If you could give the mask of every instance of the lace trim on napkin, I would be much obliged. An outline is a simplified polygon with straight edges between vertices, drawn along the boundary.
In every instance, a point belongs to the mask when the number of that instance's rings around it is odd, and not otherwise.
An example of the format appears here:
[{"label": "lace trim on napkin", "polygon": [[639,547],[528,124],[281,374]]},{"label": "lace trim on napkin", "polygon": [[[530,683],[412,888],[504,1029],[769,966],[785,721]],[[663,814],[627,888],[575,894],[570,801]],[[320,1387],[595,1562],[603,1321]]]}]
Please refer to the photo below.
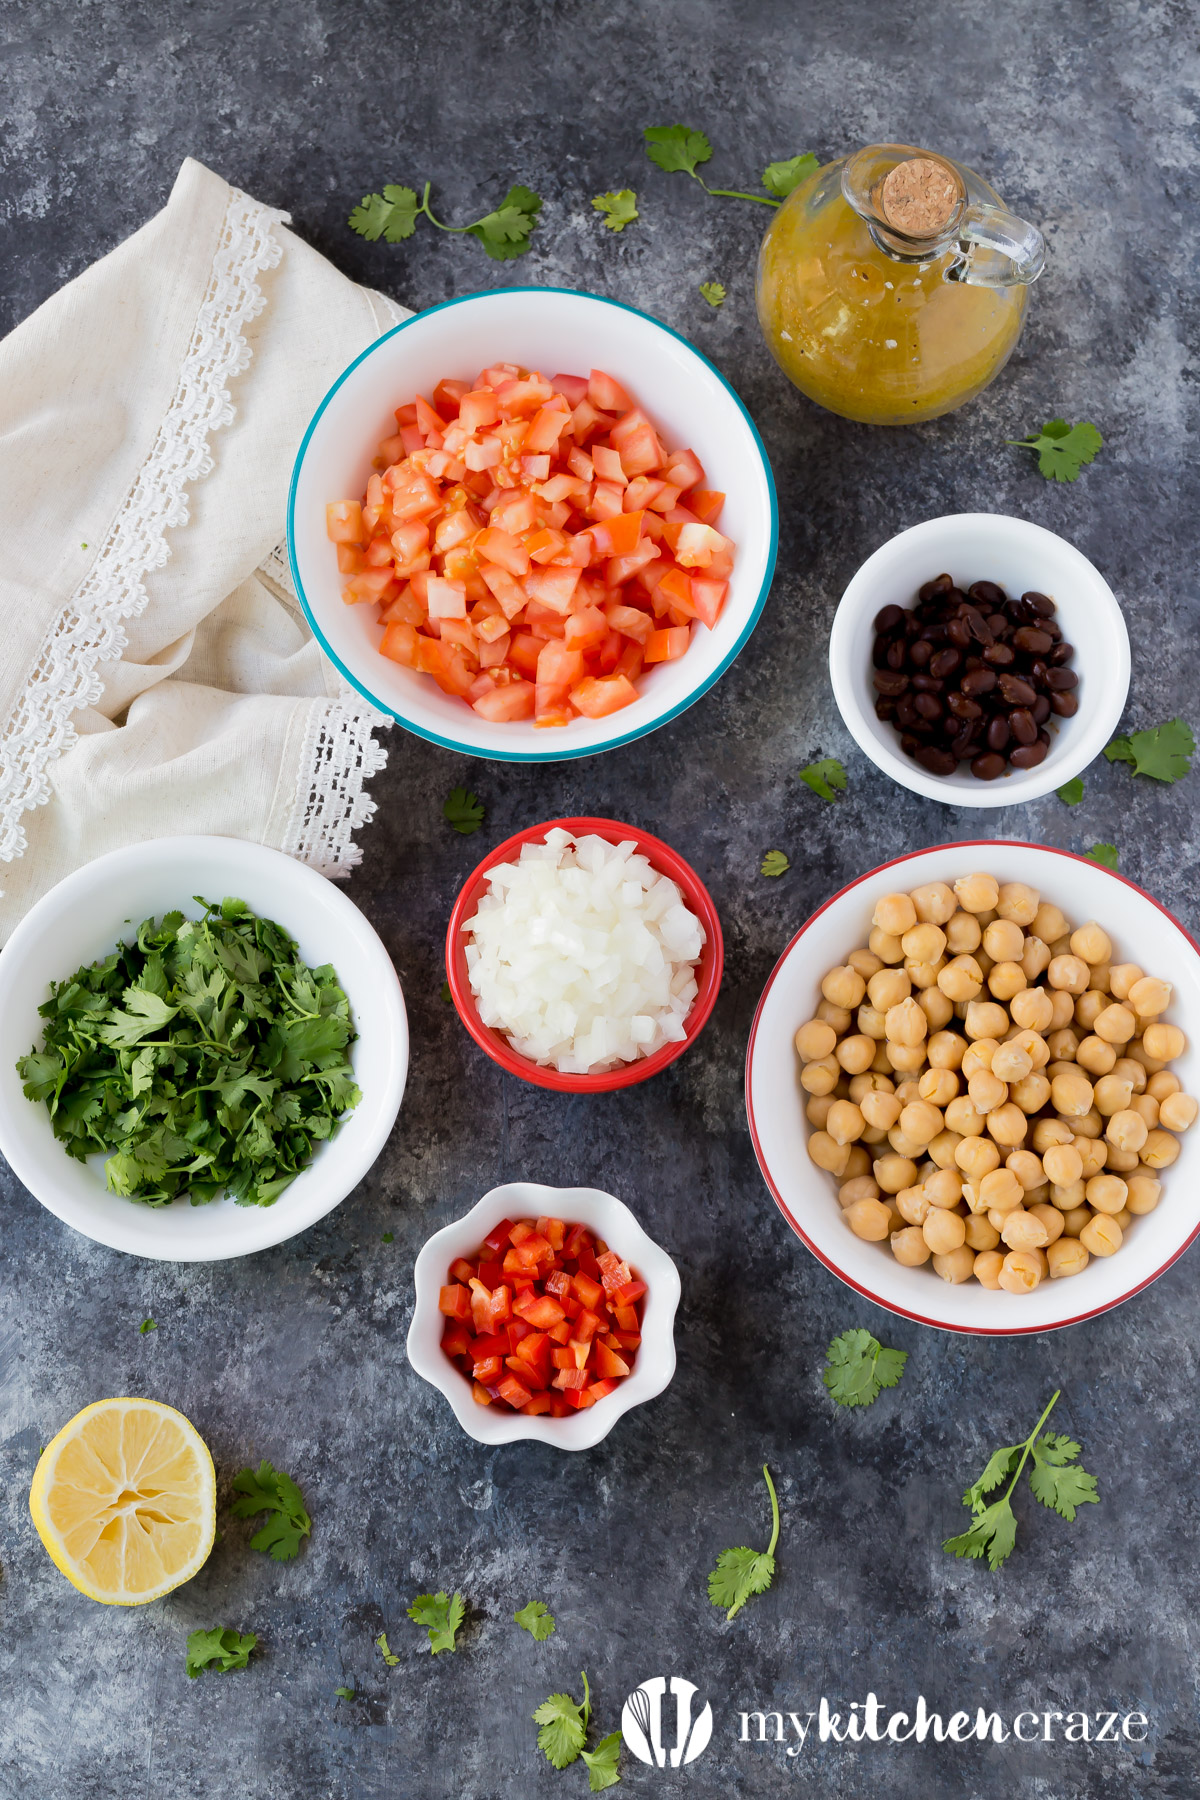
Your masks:
[{"label": "lace trim on napkin", "polygon": [[147,604],[146,574],[164,565],[171,555],[165,532],[188,522],[187,486],[212,471],[208,435],[235,418],[227,383],[247,366],[251,356],[241,330],[266,304],[256,276],[278,264],[283,251],[272,226],[288,222],[288,215],[263,206],[232,189],[208,285],[173,396],[148,457],[131,488],[89,572],[47,636],[25,692],[0,740],[0,861],[20,857],[28,846],[21,815],[50,799],[49,767],[77,741],[74,713],[98,701],[104,689],[98,666],[119,657],[128,643],[122,621],[139,616]]}]

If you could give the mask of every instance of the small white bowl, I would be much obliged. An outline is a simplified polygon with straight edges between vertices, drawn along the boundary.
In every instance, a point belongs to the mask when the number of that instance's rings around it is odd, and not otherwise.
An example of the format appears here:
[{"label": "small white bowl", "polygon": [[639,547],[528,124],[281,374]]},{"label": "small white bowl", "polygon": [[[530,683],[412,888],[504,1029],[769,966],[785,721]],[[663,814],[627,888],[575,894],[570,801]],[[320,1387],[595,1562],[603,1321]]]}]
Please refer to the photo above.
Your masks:
[{"label": "small white bowl", "polygon": [[1132,1220],[1120,1250],[1109,1258],[1093,1257],[1080,1275],[1043,1282],[1028,1296],[988,1290],[975,1280],[953,1287],[938,1278],[929,1267],[903,1268],[886,1245],[856,1239],[842,1220],[834,1178],[811,1163],[807,1154],[808,1125],[793,1038],[796,1028],[814,1015],[824,974],[867,940],[874,905],[885,894],[982,870],[1002,881],[1025,881],[1062,909],[1074,926],[1095,918],[1114,941],[1115,960],[1133,960],[1172,982],[1176,991],[1166,1019],[1180,1025],[1189,1039],[1184,1055],[1170,1065],[1186,1092],[1200,1095],[1200,947],[1163,907],[1128,880],[1089,860],[1058,849],[1001,841],[971,841],[913,853],[865,874],[826,902],[791,940],[767,982],[754,1020],[747,1054],[746,1106],[761,1171],[782,1212],[810,1251],[859,1295],[900,1315],[948,1331],[1000,1336],[1046,1331],[1090,1318],[1129,1299],[1170,1267],[1200,1233],[1200,1125],[1183,1134],[1178,1160],[1161,1174],[1163,1193],[1156,1211]]},{"label": "small white bowl", "polygon": [[[390,1134],[403,1096],[408,1060],[408,1032],[404,1002],[395,969],[380,939],[357,908],[333,883],[282,853],[247,841],[196,836],[158,839],[113,851],[67,877],[33,906],[0,954],[0,1150],[24,1185],[55,1215],[93,1240],[130,1254],[177,1262],[213,1261],[244,1255],[285,1241],[330,1212],[368,1172]],[[194,1208],[185,1197],[154,1209],[106,1191],[102,1155],[80,1164],[55,1139],[46,1105],[26,1099],[15,1061],[44,1040],[38,1008],[49,996],[50,984],[107,955],[146,919],[175,909],[199,918],[196,893],[218,903],[227,896],[244,899],[255,913],[274,919],[294,938],[310,966],[332,963],[350,1002],[356,1038],[350,1053],[362,1098],[295,1181],[268,1208],[240,1207],[226,1196]]]},{"label": "small white bowl", "polygon": [[[489,1191],[467,1215],[435,1233],[422,1248],[414,1265],[415,1307],[407,1338],[408,1359],[418,1374],[444,1394],[463,1429],[479,1442],[496,1445],[529,1438],[568,1451],[585,1450],[601,1441],[625,1412],[659,1395],[671,1382],[676,1366],[673,1325],[680,1294],[679,1274],[670,1256],[648,1236],[629,1209],[616,1197],[592,1188],[557,1188],[530,1182],[512,1182]],[[439,1289],[448,1282],[450,1264],[458,1257],[472,1258],[489,1231],[502,1219],[547,1216],[585,1225],[625,1259],[647,1285],[640,1347],[631,1374],[622,1380],[613,1394],[589,1408],[562,1419],[518,1414],[506,1408],[479,1405],[474,1399],[471,1384],[440,1347],[446,1321],[438,1309]]]},{"label": "small white bowl", "polygon": [[[868,757],[901,786],[951,806],[984,809],[1020,804],[1052,792],[1086,768],[1110,741],[1124,709],[1130,678],[1130,650],[1124,618],[1111,588],[1085,556],[1065,540],[1035,523],[999,514],[963,512],[926,521],[895,536],[869,557],[851,580],[839,604],[830,635],[829,666],[834,695],[848,730]],[[886,605],[914,606],[919,587],[945,570],[963,590],[977,580],[994,580],[1013,598],[1028,590],[1044,593],[1056,603],[1056,620],[1074,649],[1080,707],[1072,719],[1057,719],[1050,727],[1051,747],[1044,761],[1031,771],[1009,769],[994,782],[979,781],[963,763],[952,777],[930,775],[902,752],[894,724],[876,718],[872,660],[875,615]]]},{"label": "small white bowl", "polygon": [[[465,296],[416,315],[376,341],[342,374],[321,403],[301,443],[288,498],[288,539],[293,579],[307,617],[326,654],[364,697],[418,735],[463,754],[510,762],[550,762],[591,755],[635,740],[678,716],[720,678],[747,640],[765,604],[777,553],[777,511],[773,479],[761,439],[741,400],[721,374],[681,336],[642,312],[599,296],[556,288],[516,288]],[[670,448],[693,448],[705,469],[706,485],[727,494],[719,526],[737,545],[734,572],[720,618],[712,632],[697,624],[687,656],[657,666],[639,680],[640,699],[616,714],[548,731],[529,722],[489,723],[460,699],[443,694],[431,678],[389,661],[377,652],[382,633],[373,605],[345,606],[334,548],[324,533],[326,503],[363,494],[379,440],[394,431],[393,409],[447,377],[470,379],[499,359],[552,374],[603,368],[624,384],[658,424]]]}]

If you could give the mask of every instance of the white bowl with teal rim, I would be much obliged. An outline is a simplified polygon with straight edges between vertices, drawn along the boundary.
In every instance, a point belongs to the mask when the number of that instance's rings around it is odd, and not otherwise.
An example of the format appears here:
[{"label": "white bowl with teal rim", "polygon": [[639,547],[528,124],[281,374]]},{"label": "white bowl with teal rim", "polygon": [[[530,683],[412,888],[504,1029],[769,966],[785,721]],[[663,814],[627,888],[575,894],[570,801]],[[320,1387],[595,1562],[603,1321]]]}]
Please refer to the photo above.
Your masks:
[{"label": "white bowl with teal rim", "polygon": [[[777,504],[770,466],[756,427],[741,400],[719,371],[680,335],[639,310],[599,296],[558,288],[516,288],[470,295],[417,314],[374,342],[343,372],[319,406],[301,442],[289,491],[287,530],[291,571],[302,607],[324,652],[364,698],[420,737],[471,756],[511,762],[552,762],[590,755],[634,741],[678,716],[705,693],[734,661],[759,619],[770,585],[777,553]],[[688,653],[639,677],[639,700],[614,715],[547,730],[527,722],[489,723],[461,699],[442,693],[431,677],[389,661],[377,649],[383,633],[373,605],[345,606],[334,546],[325,535],[325,506],[332,501],[362,497],[379,442],[395,430],[393,409],[431,391],[440,378],[473,379],[481,369],[501,360],[553,374],[605,369],[648,411],[670,449],[693,448],[705,469],[705,485],[727,495],[718,526],[736,545],[735,565],[724,607],[713,631],[696,623]]]}]

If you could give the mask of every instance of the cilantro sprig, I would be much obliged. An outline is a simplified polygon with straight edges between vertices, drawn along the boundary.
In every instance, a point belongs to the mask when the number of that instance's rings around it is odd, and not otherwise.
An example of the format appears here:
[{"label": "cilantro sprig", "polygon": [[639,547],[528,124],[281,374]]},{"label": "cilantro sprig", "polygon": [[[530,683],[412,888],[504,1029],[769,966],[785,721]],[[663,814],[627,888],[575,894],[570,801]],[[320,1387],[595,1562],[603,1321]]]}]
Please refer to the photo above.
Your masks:
[{"label": "cilantro sprig", "polygon": [[819,798],[832,803],[836,797],[833,790],[844,791],[847,786],[847,774],[841,762],[835,758],[824,758],[799,771],[799,777]]},{"label": "cilantro sprig", "polygon": [[644,129],[646,153],[651,162],[666,172],[684,172],[697,181],[710,196],[740,199],[777,208],[792,190],[817,169],[817,158],[809,153],[769,164],[763,173],[762,179],[767,195],[710,187],[698,171],[698,166],[711,160],[712,146],[704,133],[681,124]]},{"label": "cilantro sprig", "polygon": [[1116,846],[1110,843],[1095,843],[1084,853],[1087,858],[1114,871],[1119,868],[1119,852]]},{"label": "cilantro sprig", "polygon": [[585,1747],[591,1713],[590,1690],[586,1672],[581,1671],[584,1699],[578,1703],[569,1693],[552,1694],[535,1709],[532,1720],[539,1725],[538,1745],[552,1766],[561,1771],[581,1757],[588,1770],[590,1792],[600,1792],[619,1783],[618,1764],[622,1740],[620,1731],[607,1735],[589,1752]]},{"label": "cilantro sprig", "polygon": [[1039,471],[1043,477],[1061,482],[1075,482],[1082,467],[1092,462],[1104,441],[1099,431],[1091,422],[1085,421],[1070,426],[1063,419],[1052,419],[1044,425],[1040,434],[1032,434],[1024,440],[1005,440],[1010,446],[1027,448],[1037,454]]},{"label": "cilantro sprig", "polygon": [[309,968],[288,933],[234,897],[216,905],[196,896],[204,916],[188,920],[180,910],[143,921],[132,944],[120,943],[108,957],[55,984],[39,1012],[46,1022],[43,1046],[17,1062],[27,1098],[47,1104],[54,1134],[77,1161],[103,1151],[108,1189],[124,1197],[157,1208],[186,1193],[197,1206],[225,1191],[240,1205],[271,1206],[308,1163],[317,1144],[332,1137],[341,1116],[361,1099],[347,1051],[354,1037],[348,1000],[331,965]]},{"label": "cilantro sprig", "polygon": [[833,1399],[840,1405],[848,1407],[871,1405],[884,1388],[896,1387],[904,1372],[909,1353],[885,1347],[867,1330],[860,1328],[848,1330],[834,1338],[828,1348],[823,1380]]},{"label": "cilantro sprig", "polygon": [[708,1595],[713,1606],[727,1608],[727,1620],[731,1621],[750,1597],[764,1592],[770,1587],[775,1570],[774,1554],[780,1533],[780,1515],[776,1492],[768,1467],[764,1464],[762,1472],[769,1493],[773,1525],[770,1541],[765,1552],[757,1552],[747,1547],[730,1548],[722,1552],[708,1578]]},{"label": "cilantro sprig", "polygon": [[514,1615],[514,1622],[539,1642],[544,1641],[556,1630],[556,1621],[545,1604],[534,1599]]},{"label": "cilantro sprig", "polygon": [[1134,773],[1172,784],[1190,772],[1190,760],[1196,749],[1195,740],[1190,726],[1181,718],[1175,718],[1159,726],[1115,738],[1105,747],[1104,754],[1109,762],[1122,761],[1133,765]]},{"label": "cilantro sprig", "polygon": [[186,1646],[186,1672],[189,1678],[195,1679],[206,1669],[222,1672],[247,1667],[251,1653],[258,1644],[258,1637],[253,1633],[242,1635],[231,1628],[216,1627],[209,1630],[199,1629],[189,1634]]},{"label": "cilantro sprig", "polygon": [[717,310],[723,305],[726,298],[726,289],[722,283],[715,281],[707,281],[699,285],[699,292],[711,308]]},{"label": "cilantro sprig", "polygon": [[380,1652],[386,1666],[391,1667],[397,1666],[401,1660],[399,1656],[390,1650],[386,1632],[382,1632],[373,1640],[375,1646]]},{"label": "cilantro sprig", "polygon": [[401,242],[414,234],[417,218],[423,214],[436,229],[451,234],[470,234],[478,240],[492,260],[507,261],[526,253],[543,204],[537,193],[520,184],[512,186],[498,207],[480,219],[465,225],[449,225],[436,218],[429,205],[431,183],[426,182],[419,202],[414,188],[395,184],[385,185],[380,192],[366,195],[350,213],[347,221],[351,229],[369,241]]},{"label": "cilantro sprig", "polygon": [[[1028,1438],[1020,1443],[1003,1447],[993,1453],[979,1478],[967,1488],[961,1499],[973,1515],[968,1531],[945,1540],[943,1550],[959,1558],[982,1559],[985,1555],[992,1571],[998,1570],[1015,1547],[1017,1524],[1010,1499],[1030,1455],[1033,1459],[1029,1480],[1036,1500],[1072,1523],[1080,1505],[1099,1501],[1096,1478],[1075,1464],[1082,1446],[1064,1435],[1051,1432],[1041,1434],[1043,1425],[1060,1397],[1061,1390],[1056,1390]],[[985,1497],[1012,1475],[1002,1498],[989,1504]]]},{"label": "cilantro sprig", "polygon": [[624,189],[619,191],[611,191],[595,196],[591,202],[592,208],[605,215],[603,223],[607,229],[618,234],[628,225],[638,220],[637,196],[633,190]]},{"label": "cilantro sprig", "polygon": [[1080,803],[1084,796],[1084,783],[1080,777],[1076,777],[1059,787],[1056,791],[1057,796],[1068,806],[1074,806]]},{"label": "cilantro sprig", "polygon": [[483,823],[486,815],[484,805],[475,794],[462,787],[452,789],[443,806],[443,816],[455,831],[463,835],[473,834]]},{"label": "cilantro sprig", "polygon": [[765,853],[761,864],[760,871],[763,876],[771,878],[778,878],[787,872],[790,867],[790,860],[784,852],[777,850],[770,850]]},{"label": "cilantro sprig", "polygon": [[311,1519],[305,1507],[300,1489],[289,1475],[263,1460],[256,1471],[245,1467],[234,1477],[232,1485],[239,1498],[233,1502],[232,1511],[239,1518],[248,1519],[266,1511],[269,1515],[267,1521],[250,1540],[251,1549],[269,1554],[277,1562],[297,1557],[302,1539],[311,1535]]},{"label": "cilantro sprig", "polygon": [[418,1625],[426,1628],[432,1655],[456,1650],[456,1637],[465,1617],[466,1608],[461,1594],[457,1592],[451,1598],[443,1590],[434,1595],[419,1595],[407,1610],[409,1617]]}]

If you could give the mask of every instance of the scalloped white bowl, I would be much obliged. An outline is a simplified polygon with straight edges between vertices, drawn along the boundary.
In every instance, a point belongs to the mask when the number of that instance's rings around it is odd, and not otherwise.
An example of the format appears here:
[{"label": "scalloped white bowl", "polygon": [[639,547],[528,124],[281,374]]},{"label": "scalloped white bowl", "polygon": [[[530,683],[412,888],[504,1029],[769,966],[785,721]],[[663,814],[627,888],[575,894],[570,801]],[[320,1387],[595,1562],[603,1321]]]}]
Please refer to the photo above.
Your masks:
[{"label": "scalloped white bowl", "polygon": [[[417,1373],[444,1394],[464,1431],[480,1442],[495,1445],[529,1438],[568,1451],[585,1450],[600,1442],[627,1411],[659,1395],[671,1381],[676,1365],[673,1325],[680,1294],[679,1274],[670,1256],[650,1238],[624,1203],[603,1191],[585,1187],[559,1188],[528,1182],[514,1182],[489,1190],[467,1215],[436,1232],[419,1251],[414,1270],[416,1301],[407,1339],[408,1359]],[[567,1418],[532,1417],[475,1402],[471,1385],[440,1347],[445,1320],[438,1310],[439,1291],[455,1258],[472,1256],[487,1234],[503,1218],[548,1216],[587,1226],[619,1253],[647,1284],[641,1342],[632,1371],[606,1399]]]},{"label": "scalloped white bowl", "polygon": [[1095,918],[1111,936],[1118,958],[1133,961],[1173,982],[1176,991],[1166,1018],[1182,1027],[1189,1040],[1184,1055],[1170,1065],[1187,1092],[1200,1095],[1200,947],[1163,907],[1131,882],[1094,862],[1054,848],[1000,841],[969,841],[913,853],[867,873],[835,895],[802,926],[775,966],[758,1005],[747,1052],[745,1105],[762,1174],[785,1217],[808,1248],[855,1292],[897,1314],[946,1330],[984,1335],[1016,1335],[1053,1329],[1088,1319],[1132,1297],[1170,1267],[1200,1233],[1200,1125],[1183,1135],[1181,1155],[1162,1175],[1163,1194],[1155,1211],[1132,1221],[1117,1255],[1092,1259],[1080,1275],[1042,1283],[1028,1296],[988,1290],[976,1281],[948,1286],[927,1266],[905,1269],[884,1244],[859,1241],[842,1221],[834,1179],[811,1163],[806,1149],[809,1132],[793,1039],[796,1028],[815,1013],[822,976],[867,940],[874,905],[883,894],[980,870],[1034,886],[1076,925]]},{"label": "scalloped white bowl", "polygon": [[[776,558],[778,508],[766,450],[744,405],[720,372],[685,339],[647,314],[603,297],[558,288],[515,288],[468,295],[416,315],[374,342],[338,379],[319,407],[300,446],[289,493],[287,529],[293,579],[307,617],[326,654],[364,697],[418,735],[465,754],[503,761],[548,762],[586,756],[633,741],[675,718],[717,681],[747,641],[765,602]],[[720,527],[738,547],[728,595],[714,630],[696,626],[687,656],[658,666],[640,680],[638,701],[603,720],[578,719],[565,729],[537,729],[532,722],[488,723],[462,700],[443,694],[431,678],[391,662],[377,652],[382,632],[373,606],[343,604],[335,551],[325,534],[325,503],[363,494],[378,442],[394,430],[393,409],[447,376],[469,379],[498,358],[554,373],[583,373],[600,366],[624,383],[663,431],[671,448],[693,447],[705,468],[707,485],[727,494]]]},{"label": "scalloped white bowl", "polygon": [[[286,1241],[334,1209],[369,1171],[391,1132],[403,1097],[408,1061],[408,1027],[400,984],[387,950],[357,907],[331,881],[276,850],[233,838],[199,836],[156,839],[111,852],[69,876],[34,905],[0,954],[0,1151],[28,1190],[59,1219],[96,1241],[129,1254],[178,1262],[213,1261],[248,1254]],[[39,1006],[49,997],[50,984],[105,956],[145,918],[176,909],[198,918],[197,892],[214,901],[234,895],[290,932],[309,965],[333,964],[349,1000],[357,1038],[350,1053],[362,1099],[330,1140],[318,1146],[309,1165],[269,1208],[241,1207],[225,1196],[196,1208],[184,1197],[163,1208],[149,1208],[106,1191],[102,1156],[80,1164],[55,1139],[46,1105],[26,1100],[14,1063],[43,1039]]]}]

